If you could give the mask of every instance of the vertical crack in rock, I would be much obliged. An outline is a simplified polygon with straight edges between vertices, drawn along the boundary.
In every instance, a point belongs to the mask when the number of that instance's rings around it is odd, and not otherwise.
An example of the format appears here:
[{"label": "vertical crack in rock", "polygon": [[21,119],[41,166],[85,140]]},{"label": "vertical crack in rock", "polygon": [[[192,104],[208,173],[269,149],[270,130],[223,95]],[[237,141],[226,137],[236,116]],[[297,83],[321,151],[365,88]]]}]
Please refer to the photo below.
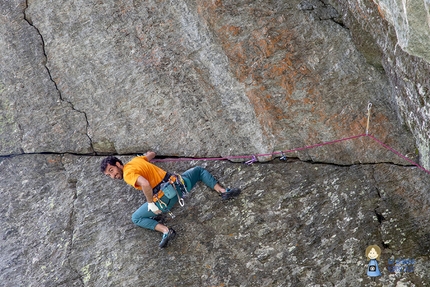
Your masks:
[{"label": "vertical crack in rock", "polygon": [[86,123],[86,133],[85,133],[88,138],[90,142],[91,149],[94,151],[93,142],[88,132],[89,126],[88,118],[86,113],[75,108],[72,102],[64,100],[61,93],[60,89],[59,89],[57,84],[54,80],[51,74],[51,72],[47,64],[48,60],[48,57],[46,53],[45,46],[45,42],[43,37],[41,33],[38,28],[34,25],[30,18],[31,17],[28,17],[26,12],[28,8],[28,0],[26,0],[25,7],[23,11],[24,16],[24,20],[32,27],[33,27],[39,36],[42,42],[42,50],[43,54],[45,57],[45,62],[44,66],[48,74],[49,78],[54,85],[57,92],[60,100],[63,102],[68,103],[73,110],[84,115]]},{"label": "vertical crack in rock", "polygon": [[67,226],[67,230],[69,233],[68,245],[66,253],[67,263],[71,271],[72,270],[76,275],[76,277],[71,280],[76,280],[80,282],[81,286],[85,286],[82,274],[74,267],[71,261],[71,256],[73,249],[73,241],[75,226],[75,208],[76,210],[75,204],[78,197],[78,193],[77,191],[76,184],[77,180],[69,180],[69,184],[73,186],[70,187],[73,189],[71,209],[69,215]]},{"label": "vertical crack in rock", "polygon": [[[386,219],[383,215],[381,211],[377,210],[381,207],[378,205],[374,210],[374,212],[379,224],[379,229],[378,227],[379,233],[379,235],[381,239],[381,244],[385,250],[386,249],[389,248],[389,244],[384,242],[386,241],[384,239],[383,233],[381,230],[382,225],[383,223]],[[379,190],[378,193],[378,194],[380,198],[381,198],[379,194]]]},{"label": "vertical crack in rock", "polygon": [[75,268],[74,268],[70,258],[73,248],[73,239],[74,233],[75,219],[75,203],[77,199],[78,196],[76,187],[72,190],[74,190],[73,196],[73,200],[69,217],[68,227],[70,235],[69,240],[68,248],[66,257],[67,259],[68,264],[71,270],[77,274],[77,278],[76,279],[80,282],[82,286],[85,286],[83,278],[81,273]]},{"label": "vertical crack in rock", "polygon": [[381,199],[381,197],[382,199],[381,194],[378,188],[376,186],[375,188],[379,198]]},{"label": "vertical crack in rock", "polygon": [[[378,229],[379,236],[381,240],[381,244],[384,249],[388,249],[390,247],[388,243],[385,243],[383,231],[381,229],[383,228],[382,225],[385,220],[386,222],[386,218],[385,218],[380,210],[380,205],[378,204],[374,209],[374,213],[379,224]],[[378,182],[375,176],[375,167],[373,164],[371,167],[371,174],[372,184],[374,187],[376,191],[378,198],[378,202],[381,202],[383,199],[381,192],[377,185]]]},{"label": "vertical crack in rock", "polygon": [[377,210],[379,207],[380,206],[376,207],[374,211],[376,216],[379,223],[382,224],[383,221],[385,221],[385,218],[382,214],[382,213]]}]

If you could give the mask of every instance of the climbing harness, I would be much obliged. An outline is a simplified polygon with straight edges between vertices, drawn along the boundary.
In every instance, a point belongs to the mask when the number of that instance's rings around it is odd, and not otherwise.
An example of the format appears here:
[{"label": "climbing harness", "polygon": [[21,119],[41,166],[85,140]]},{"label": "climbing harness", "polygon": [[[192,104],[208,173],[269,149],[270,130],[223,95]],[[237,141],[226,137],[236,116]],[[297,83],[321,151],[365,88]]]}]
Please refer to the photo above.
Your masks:
[{"label": "climbing harness", "polygon": [[[181,175],[177,174],[176,175],[172,175],[169,180],[170,185],[173,187],[176,193],[176,195],[178,199],[179,204],[183,207],[184,205],[184,201],[183,196],[187,193],[188,193],[186,188],[185,183]],[[181,194],[181,197],[178,191],[179,190]]]},{"label": "climbing harness", "polygon": [[184,201],[183,196],[188,192],[186,188],[185,183],[182,177],[178,174],[174,174],[169,177],[168,181],[161,184],[160,189],[157,193],[153,195],[153,201],[154,203],[158,202],[161,210],[163,211],[167,211],[172,218],[175,218],[171,211],[167,210],[167,206],[168,206],[165,202],[160,199],[165,195],[168,199],[172,199],[176,196],[178,199],[179,204],[183,207],[184,205]]}]

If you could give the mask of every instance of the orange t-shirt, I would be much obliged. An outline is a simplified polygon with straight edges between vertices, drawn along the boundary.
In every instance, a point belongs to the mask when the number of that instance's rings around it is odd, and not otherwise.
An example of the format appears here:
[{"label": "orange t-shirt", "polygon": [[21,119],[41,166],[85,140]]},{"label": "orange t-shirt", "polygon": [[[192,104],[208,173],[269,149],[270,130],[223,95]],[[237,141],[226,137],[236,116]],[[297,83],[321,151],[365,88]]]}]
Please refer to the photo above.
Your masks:
[{"label": "orange t-shirt", "polygon": [[162,182],[167,173],[162,169],[151,163],[147,160],[146,156],[139,156],[134,158],[129,162],[124,165],[123,174],[123,178],[126,183],[132,186],[137,189],[141,189],[141,187],[136,184],[137,180],[139,176],[143,176],[147,180],[148,180],[152,188],[153,188]]}]

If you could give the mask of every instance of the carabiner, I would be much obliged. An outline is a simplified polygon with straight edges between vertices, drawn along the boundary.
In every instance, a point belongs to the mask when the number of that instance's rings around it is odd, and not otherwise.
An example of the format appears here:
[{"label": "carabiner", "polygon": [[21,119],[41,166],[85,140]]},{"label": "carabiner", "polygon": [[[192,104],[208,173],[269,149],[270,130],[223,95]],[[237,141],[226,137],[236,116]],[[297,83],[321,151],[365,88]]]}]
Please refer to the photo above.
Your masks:
[{"label": "carabiner", "polygon": [[183,198],[179,198],[179,200],[178,201],[182,208],[183,206],[184,208],[184,199]]},{"label": "carabiner", "polygon": [[[167,209],[167,204],[165,204],[160,198],[158,201],[160,205],[160,208],[163,212],[163,210]],[[163,206],[164,204],[164,208]]]},{"label": "carabiner", "polygon": [[254,155],[252,155],[252,159],[248,161],[247,160],[244,164],[248,165],[252,165],[253,163],[258,161],[257,157]]},{"label": "carabiner", "polygon": [[280,160],[285,161],[287,160],[287,156],[285,155],[283,151],[281,151],[281,155]]}]

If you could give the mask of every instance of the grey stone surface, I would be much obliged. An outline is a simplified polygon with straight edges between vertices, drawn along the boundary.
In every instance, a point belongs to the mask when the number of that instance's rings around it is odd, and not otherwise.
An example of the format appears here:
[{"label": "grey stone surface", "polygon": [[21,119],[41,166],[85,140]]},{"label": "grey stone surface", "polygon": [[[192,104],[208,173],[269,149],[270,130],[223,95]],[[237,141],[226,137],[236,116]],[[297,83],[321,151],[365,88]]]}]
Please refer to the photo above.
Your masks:
[{"label": "grey stone surface", "polygon": [[[367,103],[372,103],[369,133],[413,160],[429,168],[429,63],[398,44],[398,26],[384,16],[382,2],[350,0],[334,1],[214,1],[210,0],[80,1],[0,1],[0,276],[1,285],[8,286],[428,286],[430,274],[429,175],[370,138],[363,136],[349,140],[286,154],[288,162],[278,161],[279,152],[366,133]],[[206,187],[199,185],[186,199],[185,209],[175,208],[176,219],[165,217],[164,221],[178,231],[178,237],[165,251],[157,248],[161,235],[135,227],[129,217],[144,201],[142,194],[121,182],[112,182],[99,172],[99,162],[104,154],[119,154],[124,160],[150,149],[164,157],[240,157],[230,161],[182,161],[157,163],[167,170],[180,172],[197,164],[203,165],[225,184],[240,186],[244,192],[238,199],[225,203]],[[379,264],[383,275],[372,281],[366,274],[365,247],[376,243],[384,250]],[[389,273],[390,260],[414,259],[414,272]],[[260,162],[250,166],[240,163],[259,153]],[[408,15],[411,25],[421,18]]]},{"label": "grey stone surface", "polygon": [[23,18],[24,1],[2,1],[0,8],[2,12],[0,30],[2,36],[0,42],[0,58],[2,63],[0,75],[0,91],[1,95],[0,104],[0,130],[1,134],[0,147],[0,155],[42,152],[69,152],[86,153],[90,151],[90,141],[86,133],[87,123],[84,114],[74,109],[73,105],[63,100],[55,83],[51,80],[49,71],[46,67],[46,57],[42,39],[36,28],[29,25]]},{"label": "grey stone surface", "polygon": [[[159,234],[134,226],[130,219],[132,213],[144,202],[142,194],[120,181],[115,182],[105,177],[98,171],[100,157],[33,155],[8,158],[1,161],[0,181],[8,183],[0,195],[2,206],[0,213],[2,235],[1,246],[2,254],[0,278],[3,286],[295,286],[394,286],[398,281],[411,286],[425,286],[429,281],[429,250],[428,196],[429,177],[418,169],[385,164],[341,166],[277,160],[264,164],[245,165],[223,161],[156,163],[165,169],[180,172],[196,165],[203,165],[227,186],[240,186],[244,191],[238,199],[223,203],[215,192],[200,184],[185,199],[185,207],[174,208],[175,219],[166,216],[165,223],[177,230],[178,236],[165,250],[158,250]],[[379,264],[383,275],[374,282],[366,274],[367,260],[364,255],[365,248],[372,243],[384,248]],[[407,259],[415,259],[414,272],[391,274],[387,269],[389,260]]]},{"label": "grey stone surface", "polygon": [[[368,64],[356,48],[346,28],[338,23],[336,9],[327,5],[315,9],[299,1],[280,3],[264,2],[260,4],[245,1],[223,2],[199,1],[149,1],[141,2],[119,1],[47,1],[39,0],[20,5],[4,4],[8,16],[31,33],[31,41],[10,40],[26,47],[25,52],[10,48],[11,60],[24,54],[38,64],[30,70],[38,74],[25,86],[29,89],[38,85],[49,90],[48,97],[42,92],[32,92],[31,111],[19,113],[14,117],[6,113],[4,117],[5,132],[18,130],[12,147],[21,146],[24,153],[51,152],[95,153],[102,154],[110,153],[129,154],[152,149],[163,155],[186,156],[230,156],[248,154],[265,154],[365,133],[367,104],[373,102],[371,131],[383,141],[415,159],[417,155],[413,139],[395,114],[387,78],[382,72]],[[292,155],[301,159],[344,164],[359,162],[403,162],[381,149],[368,147],[366,142],[355,142]],[[2,94],[6,102],[18,101],[22,96],[4,89]],[[21,133],[18,127],[29,129]]]},{"label": "grey stone surface", "polygon": [[[421,8],[427,5],[421,1],[407,1],[401,8],[397,1],[330,1],[337,9],[345,26],[350,29],[352,37],[358,40],[362,52],[369,55],[374,65],[379,56],[380,61],[376,66],[382,66],[389,80],[389,91],[395,101],[395,106],[402,121],[413,134],[420,157],[420,161],[423,166],[430,169],[430,134],[429,117],[430,113],[429,92],[430,88],[429,77],[430,72],[429,61],[421,54],[419,58],[412,50],[412,46],[421,46],[416,40],[423,42],[428,41],[429,28],[427,24],[428,20],[423,21],[421,16],[413,16],[428,12],[428,8]],[[404,22],[401,26],[397,25],[393,27],[388,17],[385,17],[385,12],[395,14],[392,8],[397,6],[402,9],[406,8],[405,14],[399,13],[399,17],[410,17],[410,21]],[[410,46],[402,49],[401,43],[413,34],[415,39],[409,42]],[[370,45],[363,45],[370,43],[371,49],[365,49]],[[405,35],[398,37],[399,33]]]},{"label": "grey stone surface", "polygon": [[430,10],[428,1],[408,1],[408,2],[396,0],[377,0],[373,1],[378,5],[381,16],[388,21],[395,28],[398,44],[402,49],[412,55],[422,58],[427,62],[430,62],[430,52],[429,48],[430,42]]}]

